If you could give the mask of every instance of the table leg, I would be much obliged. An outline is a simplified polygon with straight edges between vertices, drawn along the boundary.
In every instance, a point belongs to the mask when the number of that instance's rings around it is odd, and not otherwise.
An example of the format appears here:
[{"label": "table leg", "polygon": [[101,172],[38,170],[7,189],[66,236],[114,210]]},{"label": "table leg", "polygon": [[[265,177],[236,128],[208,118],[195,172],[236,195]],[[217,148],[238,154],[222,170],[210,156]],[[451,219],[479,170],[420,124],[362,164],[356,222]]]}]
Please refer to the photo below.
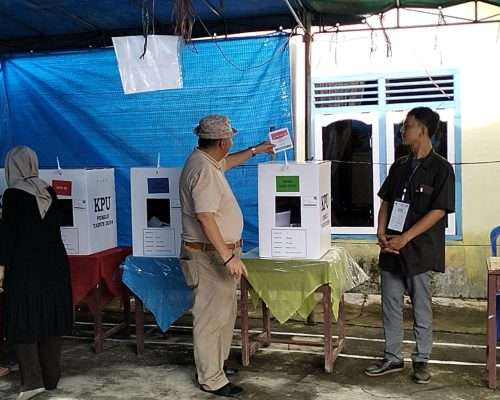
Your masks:
[{"label": "table leg", "polygon": [[248,311],[248,283],[245,277],[242,276],[240,286],[240,315],[241,333],[242,355],[242,365],[246,367],[250,364],[249,322]]},{"label": "table leg", "polygon": [[271,343],[271,318],[270,311],[266,304],[262,301],[262,309],[263,321],[263,325],[265,336],[265,346],[269,346]]},{"label": "table leg", "polygon": [[488,289],[487,332],[487,360],[488,378],[489,388],[496,389],[496,344],[497,340],[496,323],[496,290],[497,286],[496,284],[497,276],[493,274],[488,274]]},{"label": "table leg", "polygon": [[142,355],[144,352],[144,342],[145,338],[144,327],[144,306],[142,301],[138,297],[134,295],[135,309],[135,313],[136,335],[136,349],[137,355]]},{"label": "table leg", "polygon": [[103,351],[103,343],[104,339],[103,337],[102,314],[101,289],[101,283],[99,282],[96,286],[94,292],[96,305],[96,309],[94,319],[94,341],[95,353],[98,354]]},{"label": "table leg", "polygon": [[130,293],[128,292],[123,295],[122,299],[123,305],[123,312],[125,328],[126,337],[130,337],[130,314],[131,310],[130,299]]},{"label": "table leg", "polygon": [[323,294],[322,299],[323,310],[324,318],[324,333],[324,351],[325,371],[330,374],[333,370],[333,349],[332,326],[332,310],[331,293],[331,289],[329,285],[324,285],[322,289]]},{"label": "table leg", "polygon": [[339,305],[338,316],[336,323],[337,327],[336,329],[338,337],[334,346],[332,362],[334,366],[339,354],[343,351],[345,344],[345,307],[344,296],[342,295]]}]

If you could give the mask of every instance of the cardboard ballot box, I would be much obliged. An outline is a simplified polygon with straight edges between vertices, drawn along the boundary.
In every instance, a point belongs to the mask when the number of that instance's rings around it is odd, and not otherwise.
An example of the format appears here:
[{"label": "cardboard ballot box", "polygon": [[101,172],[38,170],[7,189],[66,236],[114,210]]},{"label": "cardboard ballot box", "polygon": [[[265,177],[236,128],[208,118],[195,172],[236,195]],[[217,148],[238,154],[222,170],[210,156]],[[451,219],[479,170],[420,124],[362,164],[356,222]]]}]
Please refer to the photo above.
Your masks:
[{"label": "cardboard ballot box", "polygon": [[63,219],[61,231],[63,242],[69,255],[87,255],[117,247],[116,204],[114,169],[76,169],[56,170],[40,170],[40,177],[52,186],[57,194],[63,213]]},{"label": "cardboard ballot box", "polygon": [[158,257],[165,257],[178,256],[180,252],[182,227],[181,212],[179,193],[179,183],[181,170],[174,168],[131,168],[131,200],[132,212],[133,256]]},{"label": "cardboard ballot box", "polygon": [[286,164],[282,162],[273,162],[258,164],[259,251],[259,255],[264,258],[319,259],[329,250],[331,241],[331,190],[330,185],[331,165],[329,161],[315,161],[306,163],[292,162]]}]

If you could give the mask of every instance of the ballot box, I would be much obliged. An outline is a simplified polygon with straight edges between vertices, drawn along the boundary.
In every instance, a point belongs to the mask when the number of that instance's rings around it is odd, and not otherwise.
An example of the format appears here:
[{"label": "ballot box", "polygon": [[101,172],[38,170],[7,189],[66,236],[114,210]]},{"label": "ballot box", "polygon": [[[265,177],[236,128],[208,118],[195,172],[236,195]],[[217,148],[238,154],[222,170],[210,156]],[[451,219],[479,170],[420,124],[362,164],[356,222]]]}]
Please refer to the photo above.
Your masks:
[{"label": "ballot box", "polygon": [[44,169],[40,170],[40,177],[52,186],[58,196],[60,207],[62,211],[62,224],[61,231],[63,242],[69,255],[87,255],[117,247],[116,203],[114,169],[106,169],[56,169],[52,170]]},{"label": "ballot box", "polygon": [[181,244],[182,224],[179,194],[179,183],[181,170],[176,168],[144,168],[131,168],[131,191],[132,225],[133,255],[149,257],[174,257],[179,256]]},{"label": "ballot box", "polygon": [[271,162],[258,164],[258,200],[259,222],[259,255],[264,258],[311,259],[319,259],[330,249],[331,237],[331,163],[327,161],[313,161],[309,162]]}]

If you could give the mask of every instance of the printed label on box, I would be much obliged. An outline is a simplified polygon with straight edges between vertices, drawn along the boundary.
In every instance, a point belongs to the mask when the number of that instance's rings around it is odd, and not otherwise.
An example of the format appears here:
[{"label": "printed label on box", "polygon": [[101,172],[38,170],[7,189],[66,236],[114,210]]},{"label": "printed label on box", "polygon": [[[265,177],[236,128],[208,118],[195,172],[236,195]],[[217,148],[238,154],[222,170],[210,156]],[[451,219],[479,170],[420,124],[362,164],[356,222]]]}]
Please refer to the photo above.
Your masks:
[{"label": "printed label on box", "polygon": [[303,199],[303,206],[306,207],[318,207],[318,197],[316,196],[304,196]]},{"label": "printed label on box", "polygon": [[74,255],[79,254],[79,239],[78,228],[69,228],[61,227],[61,234],[62,240],[68,255]]},{"label": "printed label on box", "polygon": [[71,196],[72,194],[72,181],[53,180],[52,182],[52,186],[57,195],[62,196]]},{"label": "printed label on box", "polygon": [[300,180],[299,176],[276,176],[276,192],[300,192]]},{"label": "printed label on box", "polygon": [[168,228],[152,228],[150,229],[144,229],[143,234],[143,252],[145,257],[160,257],[175,256],[175,248],[176,244],[175,237],[175,233],[174,229]]},{"label": "printed label on box", "polygon": [[307,256],[307,240],[306,230],[300,229],[272,229],[272,257],[302,258]]},{"label": "printed label on box", "polygon": [[167,194],[170,192],[169,187],[169,179],[167,178],[148,178],[147,182],[148,184],[148,194]]}]

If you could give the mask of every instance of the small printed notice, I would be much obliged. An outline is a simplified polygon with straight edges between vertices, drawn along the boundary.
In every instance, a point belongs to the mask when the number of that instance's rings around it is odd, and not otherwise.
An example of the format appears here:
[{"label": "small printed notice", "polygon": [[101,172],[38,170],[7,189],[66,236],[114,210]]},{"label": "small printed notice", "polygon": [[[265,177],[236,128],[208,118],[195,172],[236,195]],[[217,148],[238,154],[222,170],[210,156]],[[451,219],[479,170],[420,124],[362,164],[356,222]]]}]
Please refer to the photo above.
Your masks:
[{"label": "small printed notice", "polygon": [[318,207],[318,196],[304,196],[303,199],[303,206],[306,207]]},{"label": "small printed notice", "polygon": [[272,257],[295,258],[305,258],[307,254],[306,230],[300,229],[272,229]]},{"label": "small printed notice", "polygon": [[171,207],[174,208],[181,208],[181,206],[180,199],[178,198],[172,198],[170,199],[171,203]]},{"label": "small printed notice", "polygon": [[174,229],[168,228],[153,228],[151,229],[144,229],[143,238],[143,248],[144,256],[148,257],[161,257],[174,256],[176,252],[175,251],[176,242]]},{"label": "small printed notice", "polygon": [[274,151],[275,153],[279,153],[293,148],[293,144],[288,128],[278,129],[280,130],[269,131],[269,139],[271,143],[275,146]]},{"label": "small printed notice", "polygon": [[78,228],[71,228],[61,227],[61,235],[63,243],[66,249],[67,255],[75,255],[79,254],[79,241]]}]

